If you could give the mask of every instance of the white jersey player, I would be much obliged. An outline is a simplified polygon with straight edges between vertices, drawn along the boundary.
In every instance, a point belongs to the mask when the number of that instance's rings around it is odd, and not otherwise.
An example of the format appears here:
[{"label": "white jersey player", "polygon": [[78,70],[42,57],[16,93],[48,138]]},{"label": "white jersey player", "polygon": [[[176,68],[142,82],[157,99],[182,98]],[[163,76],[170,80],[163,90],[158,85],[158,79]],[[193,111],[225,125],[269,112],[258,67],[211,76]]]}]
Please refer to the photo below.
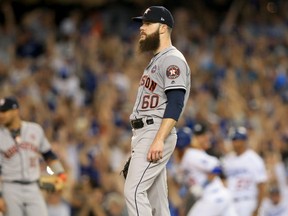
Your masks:
[{"label": "white jersey player", "polygon": [[288,198],[287,189],[284,191],[280,191],[280,189],[276,186],[271,186],[269,190],[269,197],[265,198],[263,202],[262,203],[259,216],[287,216],[288,214]]},{"label": "white jersey player", "polygon": [[268,195],[264,200],[262,203],[261,207],[260,214],[259,216],[287,216],[288,214],[288,190],[287,177],[285,165],[282,160],[277,153],[273,153],[269,156],[271,157],[269,161],[269,166],[273,166],[270,168],[271,174],[271,178],[268,190]]},{"label": "white jersey player", "polygon": [[192,148],[187,149],[182,160],[181,165],[181,169],[184,174],[184,183],[189,187],[191,192],[195,195],[201,196],[195,203],[189,211],[187,216],[233,216],[237,215],[233,206],[233,202],[228,190],[224,186],[222,181],[219,176],[221,170],[219,161],[216,157],[209,155],[205,152],[209,146],[209,137],[206,131],[206,125],[198,123],[194,127],[194,134],[192,142]]},{"label": "white jersey player", "polygon": [[258,215],[260,206],[263,200],[265,193],[265,184],[267,180],[267,175],[265,165],[263,159],[253,150],[248,148],[247,143],[248,136],[247,135],[247,131],[245,127],[238,127],[230,131],[230,137],[232,141],[234,152],[230,153],[224,157],[223,164],[224,172],[227,178],[227,186],[232,194],[234,203],[237,213],[241,216],[254,216]]}]

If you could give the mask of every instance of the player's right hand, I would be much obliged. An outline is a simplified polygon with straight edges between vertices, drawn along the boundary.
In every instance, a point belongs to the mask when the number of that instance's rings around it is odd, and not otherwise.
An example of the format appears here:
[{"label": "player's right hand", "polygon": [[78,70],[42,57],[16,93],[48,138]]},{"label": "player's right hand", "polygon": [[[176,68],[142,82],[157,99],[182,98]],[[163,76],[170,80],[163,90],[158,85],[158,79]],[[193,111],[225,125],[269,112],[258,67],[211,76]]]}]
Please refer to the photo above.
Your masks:
[{"label": "player's right hand", "polygon": [[164,143],[163,141],[155,140],[154,140],[150,147],[147,155],[147,159],[148,161],[156,163],[158,160],[162,159],[163,155]]},{"label": "player's right hand", "polygon": [[5,211],[6,213],[6,206],[5,201],[2,196],[0,199],[0,212],[4,213]]}]

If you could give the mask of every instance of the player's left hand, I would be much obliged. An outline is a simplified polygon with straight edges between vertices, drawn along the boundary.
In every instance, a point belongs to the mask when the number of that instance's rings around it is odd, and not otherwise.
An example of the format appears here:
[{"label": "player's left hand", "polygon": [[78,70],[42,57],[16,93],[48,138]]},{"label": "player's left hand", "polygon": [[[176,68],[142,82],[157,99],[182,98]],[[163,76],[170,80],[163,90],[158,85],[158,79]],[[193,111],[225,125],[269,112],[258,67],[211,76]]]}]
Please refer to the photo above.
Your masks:
[{"label": "player's left hand", "polygon": [[156,140],[156,141],[154,140],[149,149],[147,156],[147,160],[150,162],[154,162],[154,163],[161,159],[162,159],[163,155],[164,143],[163,141]]},{"label": "player's left hand", "polygon": [[67,178],[66,174],[62,173],[58,175],[49,175],[41,176],[39,180],[39,184],[40,188],[49,192],[53,192],[60,191],[64,188],[64,184],[65,184]]}]

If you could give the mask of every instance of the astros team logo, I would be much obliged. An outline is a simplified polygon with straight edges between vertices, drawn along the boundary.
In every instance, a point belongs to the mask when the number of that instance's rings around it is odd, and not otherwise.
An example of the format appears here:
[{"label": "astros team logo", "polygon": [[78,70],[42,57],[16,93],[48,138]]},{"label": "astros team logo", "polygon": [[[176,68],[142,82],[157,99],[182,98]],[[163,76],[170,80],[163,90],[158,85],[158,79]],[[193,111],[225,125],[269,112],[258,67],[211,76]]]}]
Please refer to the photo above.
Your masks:
[{"label": "astros team logo", "polygon": [[174,65],[170,65],[167,69],[166,72],[166,76],[170,79],[177,79],[175,78],[179,77],[180,73],[180,68],[179,70],[178,66]]}]

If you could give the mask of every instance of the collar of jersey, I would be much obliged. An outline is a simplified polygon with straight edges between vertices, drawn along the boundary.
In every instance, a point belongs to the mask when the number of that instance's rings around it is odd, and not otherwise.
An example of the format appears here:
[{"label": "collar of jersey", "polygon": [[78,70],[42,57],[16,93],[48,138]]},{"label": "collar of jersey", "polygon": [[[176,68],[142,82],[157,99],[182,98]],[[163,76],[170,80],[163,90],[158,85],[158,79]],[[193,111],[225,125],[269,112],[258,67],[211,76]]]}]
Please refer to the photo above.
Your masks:
[{"label": "collar of jersey", "polygon": [[174,46],[170,46],[166,48],[160,52],[154,55],[149,64],[146,68],[147,70],[153,63],[154,62],[164,54],[168,52],[173,49],[174,49]]}]

